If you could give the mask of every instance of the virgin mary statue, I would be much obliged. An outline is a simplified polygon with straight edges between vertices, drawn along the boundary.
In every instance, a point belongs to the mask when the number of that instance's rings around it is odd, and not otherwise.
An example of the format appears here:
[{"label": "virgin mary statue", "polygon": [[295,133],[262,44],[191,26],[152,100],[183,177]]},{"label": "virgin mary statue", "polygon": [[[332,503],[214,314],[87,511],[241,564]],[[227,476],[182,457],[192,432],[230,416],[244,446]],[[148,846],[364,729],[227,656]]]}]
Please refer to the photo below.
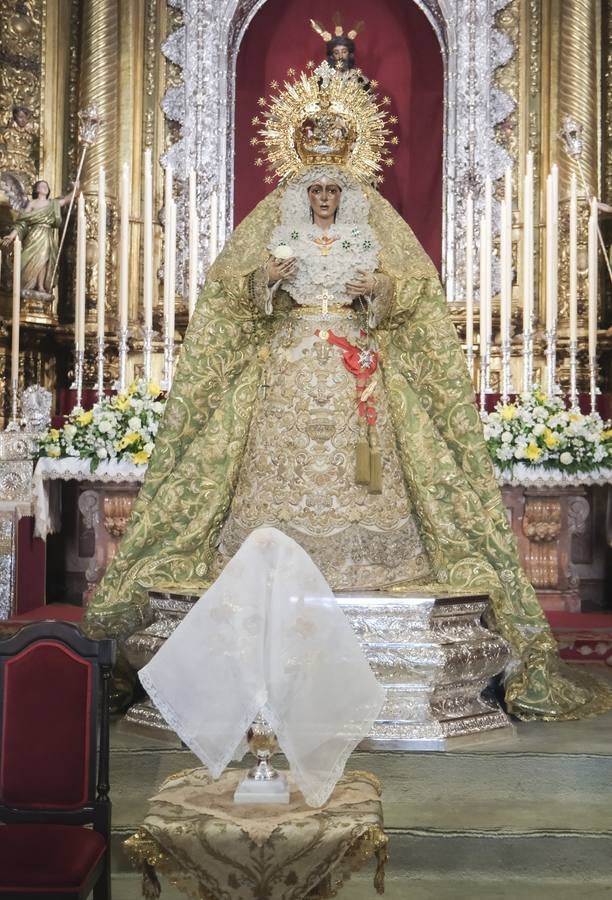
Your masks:
[{"label": "virgin mary statue", "polygon": [[207,588],[256,526],[275,526],[293,538],[310,554],[333,589],[409,591],[426,586],[434,590],[487,593],[491,596],[491,626],[510,642],[514,657],[504,676],[507,709],[522,718],[579,718],[612,706],[612,697],[596,682],[569,672],[559,661],[557,647],[533,591],[522,571],[486,446],[468,371],[434,267],[405,222],[373,187],[389,131],[375,97],[348,73],[323,66],[281,91],[261,116],[260,144],[282,182],[237,228],[211,269],[187,333],[151,461],[124,540],[88,608],[86,618],[90,632],[125,636],[150,621],[149,589],[197,594]]}]

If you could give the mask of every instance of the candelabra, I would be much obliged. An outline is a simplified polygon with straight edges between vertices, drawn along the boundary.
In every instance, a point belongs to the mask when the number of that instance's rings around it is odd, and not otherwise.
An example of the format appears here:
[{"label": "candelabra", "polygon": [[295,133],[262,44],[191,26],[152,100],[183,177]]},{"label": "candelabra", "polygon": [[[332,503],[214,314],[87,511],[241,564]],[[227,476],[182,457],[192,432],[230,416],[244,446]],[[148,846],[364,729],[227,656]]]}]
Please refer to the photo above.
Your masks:
[{"label": "candelabra", "polygon": [[162,390],[169,391],[171,386],[173,369],[174,343],[174,335],[170,331],[166,323],[164,330],[164,336],[163,340],[164,348],[164,362],[163,369]]},{"label": "candelabra", "polygon": [[128,347],[128,337],[129,335],[128,328],[119,328],[119,367],[118,388],[119,392],[125,391],[127,386],[127,369]]},{"label": "candelabra", "polygon": [[501,350],[501,398],[503,403],[508,403],[510,395],[513,391],[511,379],[511,342],[507,340],[502,343]]},{"label": "candelabra", "polygon": [[143,360],[144,378],[147,383],[151,382],[152,355],[153,329],[144,327],[143,332]]},{"label": "candelabra", "polygon": [[555,387],[556,357],[556,331],[552,329],[546,332],[546,349],[547,371],[547,395],[549,399],[553,396]]},{"label": "candelabra", "polygon": [[490,351],[487,349],[486,353],[481,356],[480,383],[480,406],[481,412],[486,411],[486,396],[490,391]]},{"label": "candelabra", "polygon": [[598,392],[597,383],[597,360],[596,356],[591,356],[589,360],[589,371],[590,393],[590,404],[591,412],[596,412],[596,397]]},{"label": "candelabra", "polygon": [[96,386],[99,400],[101,401],[104,395],[104,370],[105,354],[104,356],[105,345],[103,337],[99,337],[97,345],[97,381]]},{"label": "candelabra", "polygon": [[575,410],[578,406],[577,377],[577,341],[569,341],[569,357],[570,379],[570,386],[569,395],[571,408]]},{"label": "candelabra", "polygon": [[523,333],[523,391],[527,392],[531,390],[533,383],[533,333],[530,327],[528,332]]},{"label": "candelabra", "polygon": [[76,390],[76,407],[81,408],[82,403],[84,368],[84,350],[79,348],[75,350],[74,379],[71,389]]},{"label": "candelabra", "polygon": [[470,376],[474,381],[474,359],[475,361],[474,345],[467,345],[466,354],[466,359]]},{"label": "candelabra", "polygon": [[11,415],[9,423],[6,428],[6,430],[11,432],[18,431],[20,427],[18,417],[18,380],[13,378],[10,384],[11,410]]}]

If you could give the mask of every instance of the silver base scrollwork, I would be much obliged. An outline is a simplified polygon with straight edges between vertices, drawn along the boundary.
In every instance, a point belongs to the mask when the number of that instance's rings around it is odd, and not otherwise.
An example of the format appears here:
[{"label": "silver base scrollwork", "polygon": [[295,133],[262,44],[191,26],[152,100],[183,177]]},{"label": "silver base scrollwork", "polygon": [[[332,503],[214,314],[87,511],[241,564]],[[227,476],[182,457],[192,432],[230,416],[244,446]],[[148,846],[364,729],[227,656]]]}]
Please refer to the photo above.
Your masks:
[{"label": "silver base scrollwork", "polygon": [[104,338],[98,338],[97,347],[97,379],[96,388],[98,395],[98,400],[101,401],[104,396],[104,378],[105,348]]},{"label": "silver base scrollwork", "polygon": [[569,393],[570,405],[572,409],[576,410],[578,406],[577,377],[577,341],[569,341],[569,356],[570,378],[570,388]]},{"label": "silver base scrollwork", "polygon": [[[386,702],[368,738],[360,745],[363,750],[441,749],[448,738],[476,734],[510,726],[510,721],[494,697],[483,695],[492,679],[503,670],[510,656],[508,645],[502,638],[482,625],[481,618],[488,605],[488,597],[481,595],[452,596],[443,594],[434,595],[396,596],[375,593],[337,594],[337,600],[350,622],[379,681],[386,689]],[[157,617],[152,625],[127,639],[125,650],[129,662],[136,669],[143,668],[200,597],[152,592],[149,598]],[[134,724],[168,728],[149,700],[129,710],[126,719]]]}]

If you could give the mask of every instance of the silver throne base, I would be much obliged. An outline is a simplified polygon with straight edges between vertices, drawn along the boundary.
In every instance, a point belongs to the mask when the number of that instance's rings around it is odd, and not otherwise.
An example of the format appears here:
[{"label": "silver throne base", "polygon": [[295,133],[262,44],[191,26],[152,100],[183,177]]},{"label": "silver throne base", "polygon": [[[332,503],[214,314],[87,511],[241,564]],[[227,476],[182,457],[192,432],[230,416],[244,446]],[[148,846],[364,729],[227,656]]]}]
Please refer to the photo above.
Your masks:
[{"label": "silver throne base", "polygon": [[[386,689],[386,702],[370,734],[361,745],[364,750],[442,749],[451,738],[464,737],[511,726],[510,720],[492,696],[483,696],[493,677],[502,671],[510,656],[508,643],[482,625],[481,618],[488,605],[488,597],[484,595],[419,594],[399,596],[378,592],[339,593],[336,599],[351,623],[378,680]],[[199,597],[151,592],[150,600],[157,617],[153,624],[129,638],[124,647],[129,661],[136,670],[143,667],[189,611]],[[150,700],[130,708],[126,718],[134,724],[168,728]]]}]

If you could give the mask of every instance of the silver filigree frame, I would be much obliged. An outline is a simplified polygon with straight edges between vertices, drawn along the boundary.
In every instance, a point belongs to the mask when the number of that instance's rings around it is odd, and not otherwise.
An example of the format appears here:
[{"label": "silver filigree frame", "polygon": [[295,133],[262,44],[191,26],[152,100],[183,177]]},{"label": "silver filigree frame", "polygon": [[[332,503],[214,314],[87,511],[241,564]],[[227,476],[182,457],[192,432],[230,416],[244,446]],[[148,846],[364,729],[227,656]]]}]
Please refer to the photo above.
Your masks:
[{"label": "silver filigree frame", "polygon": [[[511,156],[495,138],[495,128],[512,113],[514,101],[494,85],[494,70],[508,63],[516,51],[510,39],[495,28],[495,17],[511,0],[405,0],[416,3],[429,20],[438,39],[444,63],[443,231],[443,274],[448,300],[462,300],[466,254],[464,222],[467,193],[472,190],[475,200],[475,231],[472,252],[477,265],[479,212],[484,208],[484,182],[488,173],[494,182],[501,178]],[[214,0],[168,0],[168,4],[182,10],[184,25],[168,37],[161,48],[166,56],[183,70],[183,84],[168,91],[161,106],[167,116],[181,124],[181,139],[169,148],[162,162],[170,162],[186,187],[189,168],[193,165],[197,174],[198,207],[200,211],[200,282],[204,279],[210,242],[210,199],[213,189],[219,193],[219,212],[216,224],[220,247],[233,228],[233,180],[236,65],[241,42],[254,16],[267,0],[228,0],[223,5]],[[184,207],[180,204],[178,225],[182,255],[186,254]]]}]

